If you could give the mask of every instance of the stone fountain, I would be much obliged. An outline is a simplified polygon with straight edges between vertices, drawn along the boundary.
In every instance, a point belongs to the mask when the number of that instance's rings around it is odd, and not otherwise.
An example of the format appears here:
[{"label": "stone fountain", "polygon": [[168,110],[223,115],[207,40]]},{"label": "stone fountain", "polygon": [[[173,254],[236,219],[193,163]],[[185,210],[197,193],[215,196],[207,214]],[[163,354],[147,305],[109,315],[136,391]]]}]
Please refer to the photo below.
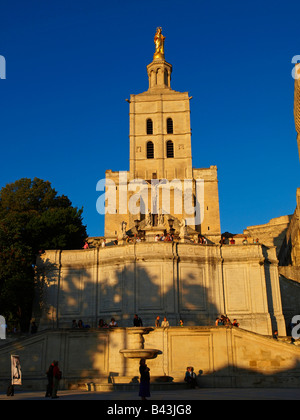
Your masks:
[{"label": "stone fountain", "polygon": [[120,350],[120,353],[124,355],[125,358],[134,359],[143,359],[141,358],[149,359],[155,359],[160,352],[161,354],[160,350],[154,349],[144,349],[144,340],[143,335],[147,334],[155,328],[151,327],[133,327],[128,329],[128,334],[132,337],[131,343],[132,341],[133,348]]}]

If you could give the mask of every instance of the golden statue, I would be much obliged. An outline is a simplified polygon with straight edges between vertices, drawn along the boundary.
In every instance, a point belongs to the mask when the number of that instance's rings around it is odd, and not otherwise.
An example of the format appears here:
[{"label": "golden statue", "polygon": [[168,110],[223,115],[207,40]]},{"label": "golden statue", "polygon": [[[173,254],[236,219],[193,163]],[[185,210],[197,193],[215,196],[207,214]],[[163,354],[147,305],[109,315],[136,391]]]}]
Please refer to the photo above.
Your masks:
[{"label": "golden statue", "polygon": [[155,47],[154,60],[159,59],[164,59],[164,44],[165,38],[162,34],[162,28],[160,27],[158,27],[154,38]]}]

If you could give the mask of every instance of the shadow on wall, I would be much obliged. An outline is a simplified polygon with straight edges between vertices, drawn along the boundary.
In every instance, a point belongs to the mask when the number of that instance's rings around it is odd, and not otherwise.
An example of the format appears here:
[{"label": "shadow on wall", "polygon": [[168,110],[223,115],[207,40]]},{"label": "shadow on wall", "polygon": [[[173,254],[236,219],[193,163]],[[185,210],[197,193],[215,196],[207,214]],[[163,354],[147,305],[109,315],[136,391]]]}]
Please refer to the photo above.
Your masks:
[{"label": "shadow on wall", "polygon": [[[167,315],[171,325],[177,325],[181,316],[187,325],[214,325],[214,320],[219,313],[215,305],[209,300],[208,291],[204,284],[204,278],[195,273],[192,265],[187,265],[179,272],[178,263],[169,252],[169,258],[158,264],[154,257],[151,261],[135,260],[123,263],[120,257],[117,264],[109,261],[118,256],[118,252],[123,253],[122,247],[116,247],[111,255],[106,251],[107,260],[98,265],[99,250],[80,251],[80,255],[90,257],[89,264],[79,264],[77,258],[61,266],[61,252],[56,250],[55,263],[51,260],[51,255],[45,255],[43,265],[38,264],[38,306],[41,313],[46,313],[51,318],[48,327],[53,328],[48,333],[51,340],[47,338],[47,334],[39,333],[29,338],[22,348],[18,342],[18,351],[22,360],[24,372],[28,372],[28,378],[35,378],[45,381],[45,371],[54,358],[59,360],[65,377],[78,381],[102,378],[107,381],[112,368],[116,376],[121,376],[128,372],[126,360],[119,354],[119,350],[128,348],[127,336],[126,330],[118,332],[118,339],[113,329],[109,330],[105,329],[96,331],[85,329],[69,330],[58,330],[58,328],[70,328],[73,319],[80,320],[96,329],[101,318],[109,322],[111,317],[115,317],[121,327],[132,326],[135,312],[142,317],[145,325],[153,325],[157,315]],[[241,369],[237,366],[228,366],[220,371],[210,372],[200,376],[200,381],[207,386],[239,386],[264,383],[273,381],[274,375],[267,375]],[[10,353],[14,348],[8,345],[0,348],[0,372],[10,375]],[[289,371],[298,378],[299,365]],[[184,376],[186,362],[182,360],[182,375]],[[165,348],[158,347],[165,353],[169,342]],[[117,361],[117,369],[111,360]],[[283,378],[288,382],[293,379]],[[126,249],[129,253],[131,245]],[[178,272],[178,277],[172,275]]]},{"label": "shadow on wall", "polygon": [[151,274],[144,262],[108,265],[98,265],[98,273],[93,266],[89,268],[77,266],[75,260],[73,266],[59,268],[60,263],[55,264],[46,256],[43,263],[38,262],[37,289],[37,295],[34,313],[36,319],[41,318],[41,322],[47,328],[70,328],[73,320],[80,320],[91,327],[96,328],[101,318],[108,324],[113,316],[118,321],[118,326],[126,327],[133,326],[133,319],[135,312],[142,318],[144,326],[153,326],[157,315],[168,318],[171,326],[179,325],[179,320],[183,319],[185,325],[214,325],[216,317],[220,315],[218,308],[209,300],[208,291],[204,284],[204,279],[194,273],[192,268],[185,269],[183,274],[179,273],[177,278],[172,274],[178,272],[177,261],[164,261],[158,265],[155,260],[151,262]]},{"label": "shadow on wall", "polygon": [[[41,361],[41,347],[32,344],[40,337],[41,332],[30,338],[32,345],[24,347],[23,366],[32,374],[35,370],[38,377],[43,378],[48,367],[53,360],[60,360],[62,370],[68,373],[68,377],[85,378],[95,376],[109,376],[108,345],[118,353],[120,348],[128,348],[127,335],[124,330],[121,343],[112,341],[114,331],[100,330],[96,340],[88,328],[78,329],[68,338],[67,355],[61,354],[62,340],[67,340],[66,336],[55,333],[56,329],[71,328],[73,320],[82,320],[84,324],[97,329],[100,318],[110,323],[111,316],[115,318],[121,327],[132,327],[135,312],[142,318],[144,326],[154,324],[157,315],[167,316],[171,326],[179,325],[179,320],[183,318],[185,325],[213,325],[217,314],[217,308],[209,300],[206,288],[200,283],[201,279],[194,274],[192,270],[185,270],[184,279],[173,280],[173,266],[177,261],[170,260],[158,266],[154,260],[151,264],[151,273],[140,263],[114,264],[112,269],[110,265],[98,265],[98,272],[93,264],[82,267],[75,259],[73,264],[61,265],[61,251],[55,251],[55,263],[47,253],[37,262],[37,290],[35,306],[35,319],[41,318],[45,328],[52,329],[52,345],[49,340],[42,345],[46,347],[45,361]],[[40,360],[41,367],[33,368],[32,360]],[[127,360],[123,360],[121,375],[127,370]],[[99,250],[80,251],[81,255],[91,252],[95,255]],[[2,366],[5,372],[10,363],[7,359]],[[47,325],[44,321],[47,316]],[[76,349],[75,353],[70,349]]]}]

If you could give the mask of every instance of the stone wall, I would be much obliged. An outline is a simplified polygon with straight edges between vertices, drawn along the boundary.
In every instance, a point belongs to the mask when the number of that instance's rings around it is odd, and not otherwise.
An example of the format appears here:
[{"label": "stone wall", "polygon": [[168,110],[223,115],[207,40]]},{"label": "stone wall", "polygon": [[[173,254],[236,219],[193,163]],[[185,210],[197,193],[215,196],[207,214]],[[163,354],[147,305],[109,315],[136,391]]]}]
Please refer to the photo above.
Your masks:
[{"label": "stone wall", "polygon": [[300,201],[300,188],[298,188],[296,193],[297,205],[294,213],[291,220],[281,247],[278,256],[280,266],[286,266],[290,265],[295,266],[300,266],[300,228],[299,223]]},{"label": "stone wall", "polygon": [[260,243],[262,243],[267,246],[275,246],[278,254],[285,238],[286,233],[289,227],[292,217],[291,215],[287,216],[283,216],[276,218],[271,219],[268,223],[260,225],[246,227],[248,228],[244,230],[244,235],[248,237],[250,243],[251,239],[255,240],[258,238]]},{"label": "stone wall", "polygon": [[113,315],[121,326],[126,327],[132,326],[133,314],[138,313],[144,321],[144,325],[153,325],[157,315],[166,316],[172,326],[179,325],[179,319],[183,319],[186,325],[214,325],[216,317],[226,313],[230,319],[237,318],[242,328],[266,335],[272,335],[272,330],[277,329],[280,335],[285,335],[285,325],[282,311],[277,262],[275,248],[269,248],[259,245],[230,245],[226,246],[155,242],[149,242],[75,251],[48,251],[37,261],[37,289],[40,293],[39,300],[42,304],[39,311],[35,310],[35,317],[39,324],[39,328],[70,327],[73,319],[80,320],[92,327],[96,327],[100,318],[109,322]]},{"label": "stone wall", "polygon": [[281,291],[283,312],[285,317],[287,329],[287,334],[291,336],[291,328],[290,324],[293,317],[300,314],[300,267],[279,267],[280,274],[280,285]]}]

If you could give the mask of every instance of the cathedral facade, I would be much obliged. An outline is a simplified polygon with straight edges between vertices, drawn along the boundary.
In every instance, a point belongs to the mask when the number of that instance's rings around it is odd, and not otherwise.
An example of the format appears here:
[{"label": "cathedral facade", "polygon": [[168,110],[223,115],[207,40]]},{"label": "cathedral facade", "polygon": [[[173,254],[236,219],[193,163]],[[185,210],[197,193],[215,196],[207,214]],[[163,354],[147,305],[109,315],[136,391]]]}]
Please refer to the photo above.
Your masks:
[{"label": "cathedral facade", "polygon": [[226,245],[221,239],[217,167],[193,169],[190,116],[190,95],[186,92],[177,92],[171,88],[172,65],[165,60],[164,39],[159,27],[155,36],[155,51],[152,62],[147,67],[149,87],[146,92],[130,96],[128,100],[130,109],[130,147],[129,170],[117,172],[106,171],[105,220],[105,238],[92,238],[89,249],[74,251],[46,251],[37,261],[37,277],[42,303],[38,317],[40,328],[70,327],[73,319],[81,319],[92,327],[97,327],[99,319],[110,321],[111,316],[118,320],[119,326],[127,327],[132,326],[133,315],[137,312],[144,321],[144,325],[153,325],[157,315],[168,318],[171,326],[179,325],[180,318],[187,325],[215,325],[216,318],[225,313],[232,321],[235,317],[243,329],[270,336],[275,329],[282,335],[286,335],[286,326],[282,306],[276,246],[238,241]]}]

